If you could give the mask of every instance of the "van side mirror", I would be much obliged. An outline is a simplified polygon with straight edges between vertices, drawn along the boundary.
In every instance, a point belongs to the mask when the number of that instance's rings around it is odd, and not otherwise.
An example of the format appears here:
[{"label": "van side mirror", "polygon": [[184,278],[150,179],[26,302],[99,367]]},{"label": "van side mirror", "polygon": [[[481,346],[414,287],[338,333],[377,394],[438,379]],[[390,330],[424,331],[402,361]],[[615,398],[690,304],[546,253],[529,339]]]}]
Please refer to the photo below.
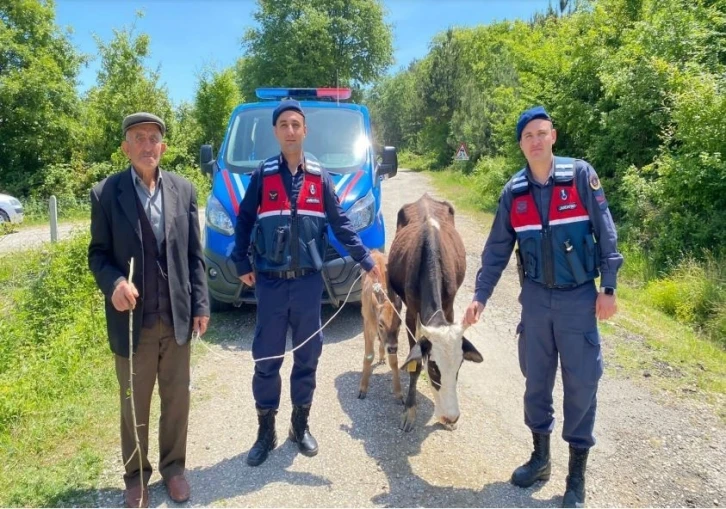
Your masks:
[{"label": "van side mirror", "polygon": [[214,158],[213,156],[212,145],[202,145],[200,149],[200,169],[203,174],[212,175]]},{"label": "van side mirror", "polygon": [[381,156],[381,161],[377,164],[376,173],[379,177],[386,179],[395,176],[397,173],[398,165],[397,152],[395,147],[391,146],[384,146]]}]

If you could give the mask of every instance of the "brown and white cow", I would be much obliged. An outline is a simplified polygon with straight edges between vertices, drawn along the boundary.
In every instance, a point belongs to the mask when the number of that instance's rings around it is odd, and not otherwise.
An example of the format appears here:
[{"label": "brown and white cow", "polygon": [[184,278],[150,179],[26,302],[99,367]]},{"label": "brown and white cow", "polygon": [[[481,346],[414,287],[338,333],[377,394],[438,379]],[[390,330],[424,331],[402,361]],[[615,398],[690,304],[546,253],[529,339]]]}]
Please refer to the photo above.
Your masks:
[{"label": "brown and white cow", "polygon": [[[426,366],[429,380],[434,391],[435,415],[441,423],[451,427],[458,419],[460,414],[456,389],[458,373],[464,360],[482,363],[482,356],[463,335],[463,327],[454,321],[454,302],[455,296],[464,279],[466,268],[466,253],[462,240],[455,228],[453,207],[447,202],[438,201],[425,194],[417,201],[403,206],[398,212],[397,231],[390,250],[388,267],[390,284],[393,291],[401,297],[406,305],[406,323],[409,333],[410,354],[400,369],[408,369],[410,376],[409,390],[405,403],[406,408],[401,421],[401,428],[406,431],[413,429],[416,416],[416,387],[423,362]],[[410,334],[415,331],[416,338]]]},{"label": "brown and white cow", "polygon": [[398,338],[401,322],[399,315],[402,309],[401,299],[395,293],[391,292],[388,284],[387,261],[386,255],[374,249],[371,254],[383,277],[381,283],[381,293],[375,292],[373,278],[367,274],[363,277],[362,290],[362,303],[361,310],[364,328],[365,351],[362,374],[358,397],[363,400],[367,395],[369,380],[372,370],[376,337],[379,341],[379,362],[383,362],[385,354],[391,367],[393,378],[393,392],[397,400],[402,400],[402,394],[398,369]]}]

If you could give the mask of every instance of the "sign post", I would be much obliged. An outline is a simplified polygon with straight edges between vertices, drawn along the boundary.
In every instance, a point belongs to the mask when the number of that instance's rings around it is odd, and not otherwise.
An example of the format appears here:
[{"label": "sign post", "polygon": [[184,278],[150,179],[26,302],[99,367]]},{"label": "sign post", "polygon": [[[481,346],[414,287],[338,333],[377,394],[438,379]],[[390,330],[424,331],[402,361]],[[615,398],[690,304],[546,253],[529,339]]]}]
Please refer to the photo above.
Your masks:
[{"label": "sign post", "polygon": [[467,148],[465,142],[460,142],[459,147],[456,152],[454,158],[455,161],[467,161],[469,160],[469,156]]}]

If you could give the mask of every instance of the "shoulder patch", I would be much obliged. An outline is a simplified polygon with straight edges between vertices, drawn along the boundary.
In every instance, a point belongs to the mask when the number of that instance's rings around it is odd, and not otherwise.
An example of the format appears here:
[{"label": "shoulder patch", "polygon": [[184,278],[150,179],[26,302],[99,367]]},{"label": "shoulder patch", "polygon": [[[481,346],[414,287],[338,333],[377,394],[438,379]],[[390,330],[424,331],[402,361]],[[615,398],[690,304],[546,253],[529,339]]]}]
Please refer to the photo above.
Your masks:
[{"label": "shoulder patch", "polygon": [[267,160],[262,164],[262,170],[264,174],[274,173],[278,170],[279,164],[277,158],[271,158]]},{"label": "shoulder patch", "polygon": [[599,178],[594,175],[590,178],[589,183],[591,188],[595,191],[601,189],[601,184]]},{"label": "shoulder patch", "polygon": [[320,175],[321,173],[321,167],[318,163],[311,161],[306,161],[305,164],[305,170],[309,173],[316,175]]}]

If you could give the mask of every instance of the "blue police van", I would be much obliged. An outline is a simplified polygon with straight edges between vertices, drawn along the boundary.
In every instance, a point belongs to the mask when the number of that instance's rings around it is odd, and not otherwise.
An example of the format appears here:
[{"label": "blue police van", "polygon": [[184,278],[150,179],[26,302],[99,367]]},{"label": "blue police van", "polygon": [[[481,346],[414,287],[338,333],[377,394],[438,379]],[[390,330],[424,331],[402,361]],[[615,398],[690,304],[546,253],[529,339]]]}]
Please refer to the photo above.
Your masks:
[{"label": "blue police van", "polygon": [[[395,147],[383,147],[378,152],[374,146],[369,111],[364,105],[345,102],[351,95],[350,89],[332,88],[301,89],[262,88],[255,91],[260,102],[242,104],[233,111],[219,152],[215,159],[211,145],[202,145],[200,152],[201,171],[212,177],[212,190],[207,202],[203,239],[210,301],[213,311],[255,302],[254,289],[241,283],[230,258],[234,245],[234,230],[239,206],[249,183],[250,174],[266,159],[279,154],[280,148],[272,129],[272,112],[282,99],[292,98],[300,101],[305,113],[308,132],[303,145],[305,152],[314,156],[330,173],[343,208],[365,245],[371,249],[385,250],[384,220],[381,211],[381,181],[397,173],[397,156]],[[349,302],[360,301],[361,294],[358,265],[347,253],[328,227],[328,244],[325,252],[323,274],[326,289],[322,300],[337,307],[350,292]]]}]

